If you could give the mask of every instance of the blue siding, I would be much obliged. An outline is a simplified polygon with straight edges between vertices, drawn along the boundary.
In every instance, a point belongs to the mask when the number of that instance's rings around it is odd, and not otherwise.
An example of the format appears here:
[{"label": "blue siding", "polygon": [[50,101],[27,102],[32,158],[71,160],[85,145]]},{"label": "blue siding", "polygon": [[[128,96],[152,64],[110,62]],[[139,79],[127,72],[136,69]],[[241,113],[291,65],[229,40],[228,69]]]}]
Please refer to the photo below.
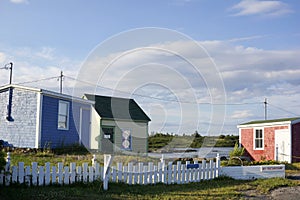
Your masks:
[{"label": "blue siding", "polygon": [[[53,148],[67,146],[73,144],[78,144],[79,140],[79,135],[80,107],[88,107],[88,105],[83,104],[75,102],[71,100],[60,99],[48,96],[43,96],[42,114],[41,131],[41,148],[45,147],[45,145],[50,144],[50,147]],[[59,130],[57,126],[58,126],[58,112],[59,100],[65,101],[69,102],[69,126],[68,130]],[[87,135],[89,136],[89,132]]]}]

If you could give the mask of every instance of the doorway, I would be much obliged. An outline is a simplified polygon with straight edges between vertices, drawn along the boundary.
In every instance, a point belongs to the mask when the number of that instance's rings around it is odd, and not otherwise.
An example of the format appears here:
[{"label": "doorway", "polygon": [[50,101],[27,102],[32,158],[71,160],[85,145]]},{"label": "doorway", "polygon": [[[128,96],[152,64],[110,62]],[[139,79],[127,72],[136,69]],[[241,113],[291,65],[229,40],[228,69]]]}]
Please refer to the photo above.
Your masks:
[{"label": "doorway", "polygon": [[101,152],[106,153],[113,153],[114,151],[114,127],[102,127],[102,137],[101,148]]},{"label": "doorway", "polygon": [[280,130],[275,130],[275,156],[274,160],[281,161],[291,162],[291,150],[290,137],[290,133],[288,129],[284,129]]}]

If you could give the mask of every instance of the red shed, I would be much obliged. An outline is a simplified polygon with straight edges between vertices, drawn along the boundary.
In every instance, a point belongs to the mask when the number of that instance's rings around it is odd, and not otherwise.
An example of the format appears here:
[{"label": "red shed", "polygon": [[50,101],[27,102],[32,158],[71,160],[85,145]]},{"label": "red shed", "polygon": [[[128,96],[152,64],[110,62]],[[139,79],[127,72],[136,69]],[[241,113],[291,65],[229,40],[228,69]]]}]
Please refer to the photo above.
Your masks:
[{"label": "red shed", "polygon": [[241,124],[237,126],[239,129],[239,142],[241,146],[245,148],[246,152],[252,159],[257,161],[265,159],[270,160],[285,161],[290,163],[293,162],[300,162],[300,117],[296,118],[288,118],[269,120],[253,121]]}]

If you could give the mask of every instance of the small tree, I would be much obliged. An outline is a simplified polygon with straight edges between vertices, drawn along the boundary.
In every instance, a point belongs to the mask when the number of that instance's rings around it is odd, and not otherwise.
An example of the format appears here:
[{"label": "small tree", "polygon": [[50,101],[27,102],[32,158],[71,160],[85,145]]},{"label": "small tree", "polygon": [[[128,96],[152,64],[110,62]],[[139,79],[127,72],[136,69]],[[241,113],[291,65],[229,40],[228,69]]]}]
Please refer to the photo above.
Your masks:
[{"label": "small tree", "polygon": [[240,157],[244,155],[245,149],[243,147],[239,147],[238,143],[236,143],[233,150],[229,153],[230,158],[227,164],[230,165],[243,165],[243,162],[241,158]]},{"label": "small tree", "polygon": [[5,152],[4,152],[0,150],[0,171],[3,170],[4,170],[6,163]]},{"label": "small tree", "polygon": [[242,147],[239,147],[238,143],[236,143],[233,150],[232,151],[231,150],[229,154],[230,158],[243,156],[245,151],[246,150]]}]

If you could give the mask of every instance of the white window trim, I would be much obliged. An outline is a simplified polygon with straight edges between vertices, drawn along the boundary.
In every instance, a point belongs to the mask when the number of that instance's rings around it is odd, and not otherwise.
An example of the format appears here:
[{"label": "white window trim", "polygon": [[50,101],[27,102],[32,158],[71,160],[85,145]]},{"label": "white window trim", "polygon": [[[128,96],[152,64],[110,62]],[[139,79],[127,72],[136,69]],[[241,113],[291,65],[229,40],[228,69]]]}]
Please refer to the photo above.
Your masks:
[{"label": "white window trim", "polygon": [[[69,130],[69,119],[70,111],[69,113],[70,106],[70,102],[61,100],[59,100],[58,109],[57,117],[58,116],[57,122],[57,126],[58,130]],[[67,104],[67,109],[68,107],[67,112],[67,117],[66,128],[62,128],[58,126],[59,120],[59,107],[60,103],[64,103]]]},{"label": "white window trim", "polygon": [[[258,128],[254,128],[253,131],[253,149],[256,150],[264,150],[264,127],[256,127]],[[262,148],[256,148],[255,145],[256,134],[256,130],[262,130]]]}]

